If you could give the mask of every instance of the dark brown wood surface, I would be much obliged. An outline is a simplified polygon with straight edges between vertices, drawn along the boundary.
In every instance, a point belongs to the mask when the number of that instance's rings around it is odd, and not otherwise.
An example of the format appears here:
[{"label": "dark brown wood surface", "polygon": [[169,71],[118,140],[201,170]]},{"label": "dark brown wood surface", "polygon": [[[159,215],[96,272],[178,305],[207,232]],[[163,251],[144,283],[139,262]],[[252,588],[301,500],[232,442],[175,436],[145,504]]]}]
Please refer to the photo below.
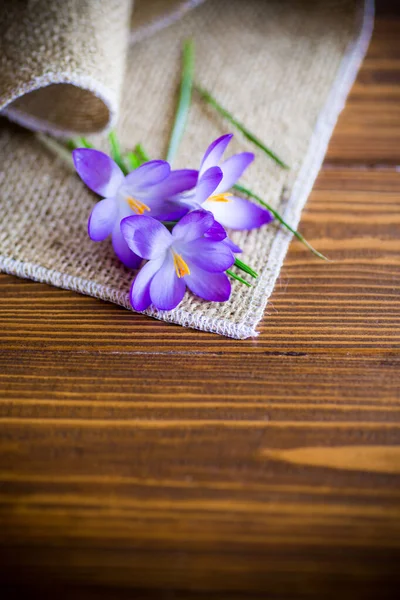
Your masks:
[{"label": "dark brown wood surface", "polygon": [[301,229],[312,243],[335,261],[331,265],[318,262],[299,243],[293,242],[257,340],[237,341],[161,323],[97,300],[1,274],[0,279],[0,597],[99,599],[140,598],[319,598],[397,598],[400,579],[400,177],[400,16],[391,13],[389,2],[377,21],[373,42],[330,145],[329,153],[302,218]]}]

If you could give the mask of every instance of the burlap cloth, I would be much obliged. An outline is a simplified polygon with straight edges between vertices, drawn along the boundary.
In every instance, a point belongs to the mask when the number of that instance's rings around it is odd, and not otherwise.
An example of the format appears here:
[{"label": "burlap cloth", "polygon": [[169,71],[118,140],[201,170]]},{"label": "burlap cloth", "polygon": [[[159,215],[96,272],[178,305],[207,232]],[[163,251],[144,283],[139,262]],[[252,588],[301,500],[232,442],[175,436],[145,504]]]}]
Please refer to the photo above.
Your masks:
[{"label": "burlap cloth", "polygon": [[[192,36],[196,44],[196,80],[280,155],[291,167],[288,172],[280,168],[259,151],[246,176],[246,183],[276,208],[296,228],[300,214],[319,169],[338,114],[342,108],[367,47],[372,28],[373,4],[359,0],[209,0],[161,31],[160,27],[182,15],[194,2],[140,1],[131,15],[132,4],[126,0],[6,0],[0,13],[0,108],[7,117],[30,128],[64,135],[98,132],[114,124],[126,149],[141,141],[153,158],[164,156],[175,107],[182,41]],[[87,237],[87,220],[95,198],[63,162],[48,151],[32,133],[0,119],[0,270],[108,300],[129,308],[128,292],[134,274],[116,260],[109,241],[96,244]],[[187,293],[179,308],[169,312],[147,311],[152,316],[175,323],[238,338],[253,337],[283,262],[291,236],[274,224],[252,232],[235,232],[232,237],[244,250],[243,258],[261,274],[251,290],[234,281],[231,300],[225,304],[207,303]],[[186,132],[174,167],[197,167],[209,142],[232,128],[195,96]],[[231,151],[255,150],[239,133]]]}]

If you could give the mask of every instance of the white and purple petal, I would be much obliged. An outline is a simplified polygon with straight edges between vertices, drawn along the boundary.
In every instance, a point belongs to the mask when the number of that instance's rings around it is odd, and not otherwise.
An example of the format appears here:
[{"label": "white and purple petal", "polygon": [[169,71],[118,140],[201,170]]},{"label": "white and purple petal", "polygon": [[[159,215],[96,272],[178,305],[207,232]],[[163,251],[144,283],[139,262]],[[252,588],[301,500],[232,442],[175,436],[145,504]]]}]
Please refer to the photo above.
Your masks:
[{"label": "white and purple petal", "polygon": [[212,212],[216,220],[220,222],[225,227],[238,230],[249,230],[260,227],[265,224],[270,223],[273,219],[272,215],[267,211],[260,207],[242,198],[235,196],[231,196],[228,202],[223,202],[207,201],[203,206],[204,209]]},{"label": "white and purple petal", "polygon": [[116,220],[118,216],[118,208],[117,201],[113,198],[108,198],[98,202],[94,207],[88,221],[88,233],[90,238],[94,241],[101,241],[107,238],[112,232]]},{"label": "white and purple petal", "polygon": [[172,198],[172,197],[192,189],[196,186],[199,171],[188,169],[179,170],[171,171],[169,176],[161,182],[150,186],[145,191],[146,197],[153,198],[158,198],[163,200]]},{"label": "white and purple petal", "polygon": [[208,301],[223,302],[229,300],[231,292],[231,285],[228,276],[224,273],[213,273],[207,272],[197,267],[193,267],[189,275],[185,277],[185,280],[188,288],[196,295]]},{"label": "white and purple petal", "polygon": [[180,220],[175,226],[172,231],[172,236],[175,244],[184,244],[203,237],[204,233],[208,231],[212,226],[214,222],[213,215],[209,212],[200,209],[200,210],[191,211]]},{"label": "white and purple petal", "polygon": [[149,261],[141,268],[133,282],[130,291],[130,301],[133,308],[138,311],[143,311],[149,307],[151,303],[150,292],[150,284],[152,279],[164,262],[164,257]]},{"label": "white and purple petal", "polygon": [[224,245],[225,243],[233,253],[242,253],[242,249],[238,246],[228,237],[226,237],[223,241]]},{"label": "white and purple petal", "polygon": [[223,176],[222,172],[220,168],[216,166],[210,168],[201,175],[196,187],[195,192],[194,200],[198,205],[202,205],[215,191],[218,187],[222,180]]},{"label": "white and purple petal", "polygon": [[209,272],[224,272],[232,266],[235,260],[232,252],[224,242],[216,242],[210,239],[205,238],[201,238],[181,246],[180,252],[183,258],[191,270],[194,265],[199,268]]},{"label": "white and purple petal", "polygon": [[116,255],[123,264],[127,267],[133,269],[137,269],[142,261],[142,258],[136,254],[130,249],[125,240],[120,229],[120,224],[116,223],[113,230],[112,235],[112,242],[114,251]]},{"label": "white and purple petal", "polygon": [[143,164],[139,167],[127,175],[125,179],[125,185],[127,189],[132,191],[134,197],[139,190],[144,190],[149,187],[160,183],[169,177],[171,170],[168,162],[161,160],[154,160]]},{"label": "white and purple petal", "polygon": [[214,194],[223,193],[227,191],[239,180],[243,173],[254,160],[254,154],[249,152],[244,152],[232,156],[225,161],[220,166],[223,174],[223,178]]},{"label": "white and purple petal", "polygon": [[209,238],[215,241],[220,241],[224,240],[228,237],[224,228],[220,223],[215,220],[214,221],[214,222],[210,229],[205,232],[204,237]]},{"label": "white and purple petal", "polygon": [[172,243],[173,239],[170,233],[165,226],[155,219],[151,217],[143,215],[133,215],[122,220],[121,225],[121,232],[127,244],[132,251],[145,259],[154,259],[164,254]]},{"label": "white and purple petal", "polygon": [[211,167],[218,165],[218,164],[224,153],[227,147],[233,136],[233,134],[226,134],[212,142],[206,151],[203,158],[200,169],[200,176],[207,170]]},{"label": "white and purple petal", "polygon": [[172,310],[180,303],[183,298],[186,289],[185,278],[177,275],[174,264],[172,252],[168,252],[162,265],[152,279],[150,285],[150,295],[152,304],[160,310]]},{"label": "white and purple petal", "polygon": [[189,207],[170,201],[153,201],[149,201],[150,215],[154,218],[160,221],[178,221],[189,212]]},{"label": "white and purple petal", "polygon": [[74,150],[72,154],[75,167],[78,174],[83,181],[90,189],[104,198],[114,197],[124,180],[124,176],[120,168],[109,156],[102,152],[93,149],[85,148],[79,148]]}]

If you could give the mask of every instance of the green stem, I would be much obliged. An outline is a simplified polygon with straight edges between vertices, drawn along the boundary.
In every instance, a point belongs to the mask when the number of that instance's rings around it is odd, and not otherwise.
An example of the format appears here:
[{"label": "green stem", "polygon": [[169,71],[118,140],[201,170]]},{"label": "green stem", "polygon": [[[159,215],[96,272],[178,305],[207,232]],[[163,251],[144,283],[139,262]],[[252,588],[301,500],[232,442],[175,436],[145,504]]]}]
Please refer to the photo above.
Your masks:
[{"label": "green stem", "polygon": [[251,284],[246,281],[241,277],[238,275],[237,275],[230,270],[229,269],[225,272],[234,279],[247,286],[248,287],[252,287]]},{"label": "green stem", "polygon": [[234,189],[254,199],[258,202],[273,214],[276,219],[285,227],[300,241],[315,255],[321,259],[330,262],[328,258],[318,251],[304,238],[302,234],[295,230],[287,223],[284,220],[279,214],[279,213],[257,195],[247,188],[238,184],[234,185]]},{"label": "green stem", "polygon": [[235,260],[235,266],[246,273],[250,275],[251,277],[256,278],[258,277],[258,274],[249,266],[236,257]]},{"label": "green stem", "polygon": [[191,39],[185,41],[183,47],[182,60],[183,64],[182,69],[180,89],[177,109],[166,158],[167,161],[171,163],[175,157],[182,137],[184,132],[190,106],[192,93],[194,66],[194,45]]},{"label": "green stem", "polygon": [[207,91],[196,84],[195,85],[195,89],[206,102],[212,106],[235,127],[250,141],[271,158],[284,169],[289,169],[289,166],[285,163],[270,149],[258,138],[248,130],[245,126],[235,119],[233,115],[218,103],[216,99]]},{"label": "green stem", "polygon": [[115,131],[111,131],[108,136],[111,149],[111,155],[113,159],[118,165],[121,169],[125,175],[128,174],[129,170],[125,164],[123,159],[119,142]]}]

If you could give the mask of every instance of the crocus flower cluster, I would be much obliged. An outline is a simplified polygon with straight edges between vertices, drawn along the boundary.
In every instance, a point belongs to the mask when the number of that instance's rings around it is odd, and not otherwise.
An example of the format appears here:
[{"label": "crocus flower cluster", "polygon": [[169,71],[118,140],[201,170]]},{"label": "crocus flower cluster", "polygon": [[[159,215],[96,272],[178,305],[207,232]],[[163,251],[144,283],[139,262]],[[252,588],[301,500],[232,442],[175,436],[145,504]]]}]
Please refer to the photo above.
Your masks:
[{"label": "crocus flower cluster", "polygon": [[111,236],[115,254],[128,268],[139,269],[131,288],[131,303],[134,310],[142,311],[152,305],[160,310],[171,310],[181,302],[187,288],[196,295],[208,301],[224,302],[229,299],[231,291],[230,281],[226,273],[235,261],[234,253],[241,251],[227,236],[225,228],[240,230],[254,229],[270,222],[272,218],[269,212],[229,191],[254,159],[254,155],[246,152],[234,155],[223,161],[223,155],[233,135],[224,135],[213,142],[206,151],[198,171],[189,169],[172,170],[168,162],[161,160],[147,161],[126,176],[121,169],[107,154],[93,149],[81,148],[74,150],[73,157],[76,171],[86,185],[103,199],[94,206],[88,221],[88,232],[91,239],[98,242]]}]

